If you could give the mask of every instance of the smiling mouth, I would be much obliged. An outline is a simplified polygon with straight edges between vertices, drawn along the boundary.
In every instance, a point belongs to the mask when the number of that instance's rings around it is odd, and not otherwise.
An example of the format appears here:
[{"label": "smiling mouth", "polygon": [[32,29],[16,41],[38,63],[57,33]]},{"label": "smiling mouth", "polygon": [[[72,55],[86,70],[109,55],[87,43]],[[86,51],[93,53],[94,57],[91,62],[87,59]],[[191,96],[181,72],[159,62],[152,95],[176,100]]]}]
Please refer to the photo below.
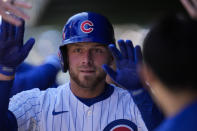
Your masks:
[{"label": "smiling mouth", "polygon": [[92,70],[82,70],[79,72],[84,73],[90,74],[96,72]]}]

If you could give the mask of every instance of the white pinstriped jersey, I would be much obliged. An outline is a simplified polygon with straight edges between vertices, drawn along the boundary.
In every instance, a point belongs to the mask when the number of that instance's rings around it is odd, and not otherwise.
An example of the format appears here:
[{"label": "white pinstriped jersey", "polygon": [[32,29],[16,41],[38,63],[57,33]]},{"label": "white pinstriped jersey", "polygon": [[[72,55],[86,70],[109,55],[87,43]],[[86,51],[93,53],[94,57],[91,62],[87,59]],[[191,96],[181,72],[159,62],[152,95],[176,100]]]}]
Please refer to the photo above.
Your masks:
[{"label": "white pinstriped jersey", "polygon": [[98,102],[94,104],[89,107],[82,103],[71,91],[68,82],[67,84],[60,86],[57,88],[50,88],[45,91],[41,91],[38,89],[34,89],[27,91],[22,92],[16,95],[11,99],[9,105],[9,109],[15,114],[18,123],[19,131],[69,131],[100,131],[104,130],[106,131],[111,130],[111,131],[119,129],[130,129],[131,131],[135,131],[135,127],[137,124],[137,131],[146,131],[147,129],[143,121],[140,113],[131,96],[127,91],[120,88],[114,86],[114,90],[111,96],[102,101]]}]

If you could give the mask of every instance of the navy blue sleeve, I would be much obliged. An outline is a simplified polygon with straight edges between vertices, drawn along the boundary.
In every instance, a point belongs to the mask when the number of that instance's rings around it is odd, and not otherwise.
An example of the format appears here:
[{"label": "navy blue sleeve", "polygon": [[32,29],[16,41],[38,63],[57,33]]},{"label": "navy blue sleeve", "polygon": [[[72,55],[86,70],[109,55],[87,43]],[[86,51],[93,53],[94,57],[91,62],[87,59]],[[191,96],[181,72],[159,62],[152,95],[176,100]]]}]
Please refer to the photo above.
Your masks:
[{"label": "navy blue sleeve", "polygon": [[38,66],[33,67],[26,69],[23,64],[23,68],[25,68],[25,70],[24,72],[20,67],[19,69],[21,70],[17,70],[15,77],[13,88],[12,88],[10,96],[11,97],[16,94],[23,91],[28,90],[35,88],[39,88],[40,90],[44,90],[50,87],[57,87],[56,81],[56,77],[59,70],[60,69],[55,68],[53,65],[49,64],[45,64]]},{"label": "navy blue sleeve", "polygon": [[13,81],[0,81],[0,117],[1,115],[0,120],[0,130],[5,131],[16,131],[17,129],[17,124],[15,116],[9,111],[8,110],[9,98],[9,94],[13,84]]},{"label": "navy blue sleeve", "polygon": [[147,90],[143,89],[140,90],[142,91],[138,94],[137,95],[133,95],[133,94],[130,90],[130,93],[132,93],[132,96],[134,101],[141,113],[143,119],[149,131],[151,131],[155,129],[162,121],[164,118],[164,116],[157,107],[153,101]]}]

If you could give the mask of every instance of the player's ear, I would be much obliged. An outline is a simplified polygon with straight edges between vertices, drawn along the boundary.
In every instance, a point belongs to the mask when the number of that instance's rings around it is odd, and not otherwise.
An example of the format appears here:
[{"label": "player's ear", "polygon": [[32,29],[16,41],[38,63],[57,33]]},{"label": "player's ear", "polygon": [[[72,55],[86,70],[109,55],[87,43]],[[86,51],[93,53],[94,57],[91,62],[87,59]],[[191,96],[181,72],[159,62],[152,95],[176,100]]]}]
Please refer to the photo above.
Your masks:
[{"label": "player's ear", "polygon": [[138,69],[138,71],[140,78],[144,84],[148,89],[149,90],[152,92],[156,89],[154,88],[157,88],[158,83],[160,83],[160,81],[158,77],[157,76],[149,66],[143,63],[144,64],[140,63],[142,64],[139,64]]}]

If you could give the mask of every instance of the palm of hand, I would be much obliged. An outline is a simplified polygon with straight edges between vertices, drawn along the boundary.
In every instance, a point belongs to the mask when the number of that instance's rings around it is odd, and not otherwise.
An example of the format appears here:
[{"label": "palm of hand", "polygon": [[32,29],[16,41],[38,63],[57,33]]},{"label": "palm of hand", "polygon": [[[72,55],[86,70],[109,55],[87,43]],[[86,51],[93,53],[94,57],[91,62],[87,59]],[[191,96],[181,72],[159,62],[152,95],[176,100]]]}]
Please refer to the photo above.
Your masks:
[{"label": "palm of hand", "polygon": [[27,41],[25,45],[23,45],[24,27],[24,21],[21,22],[23,23],[21,26],[17,27],[2,20],[2,23],[0,27],[0,66],[6,67],[10,67],[14,68],[20,64],[27,56],[32,47],[33,47],[35,40],[32,38]]},{"label": "palm of hand", "polygon": [[128,60],[129,59],[124,59],[122,60],[120,61],[122,62],[118,62],[117,65],[117,71],[116,69],[117,74],[115,80],[118,84],[128,89],[138,89],[139,87],[138,88],[139,84],[139,78],[137,73],[137,69],[135,68],[137,68],[135,63]]},{"label": "palm of hand", "polygon": [[114,45],[110,45],[109,47],[116,61],[116,67],[117,67],[116,71],[115,71],[106,65],[103,65],[103,68],[108,75],[112,78],[112,80],[121,86],[129,90],[133,90],[141,88],[141,84],[137,71],[137,64],[139,60],[140,62],[142,57],[141,52],[141,50],[139,46],[137,46],[134,48],[131,41],[127,40],[126,42],[122,40],[119,40],[118,43],[120,47],[121,51],[121,53]]}]

